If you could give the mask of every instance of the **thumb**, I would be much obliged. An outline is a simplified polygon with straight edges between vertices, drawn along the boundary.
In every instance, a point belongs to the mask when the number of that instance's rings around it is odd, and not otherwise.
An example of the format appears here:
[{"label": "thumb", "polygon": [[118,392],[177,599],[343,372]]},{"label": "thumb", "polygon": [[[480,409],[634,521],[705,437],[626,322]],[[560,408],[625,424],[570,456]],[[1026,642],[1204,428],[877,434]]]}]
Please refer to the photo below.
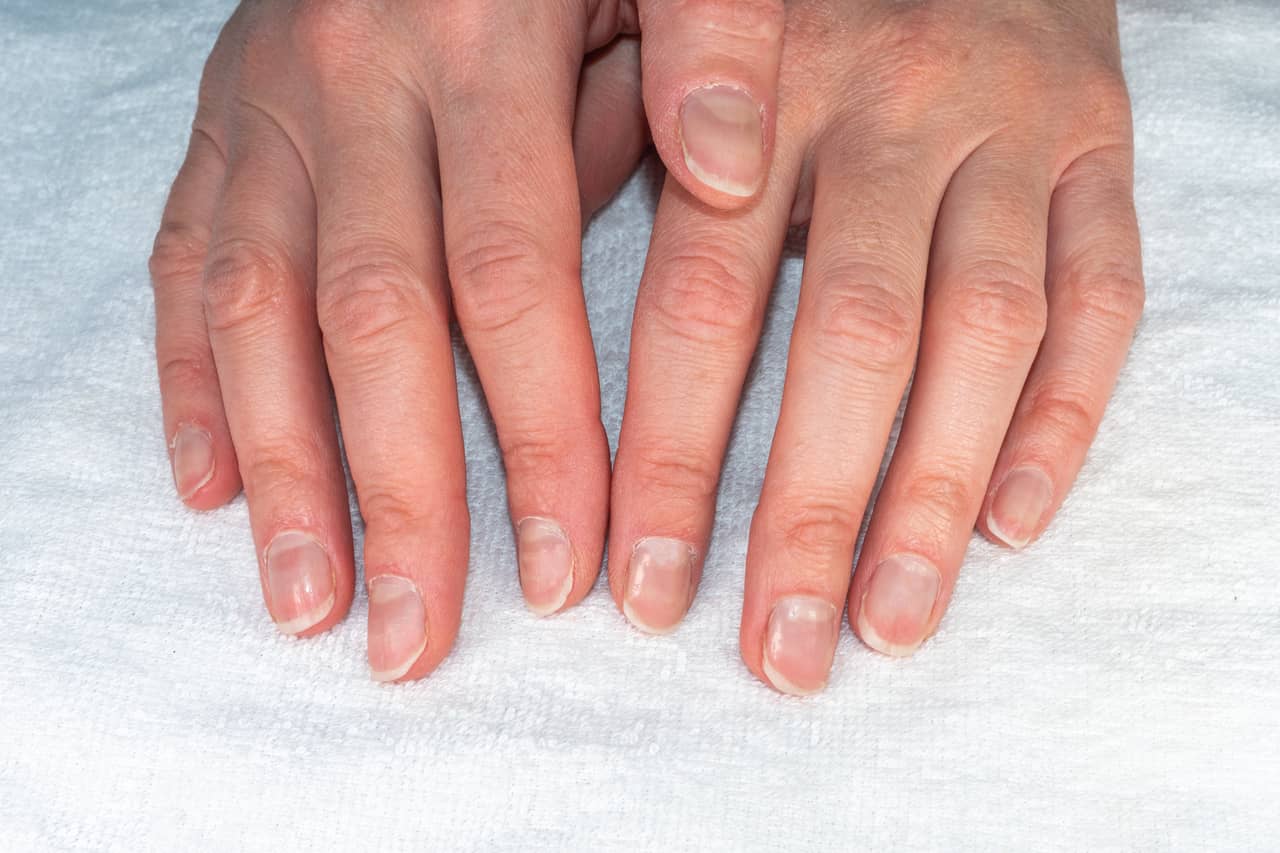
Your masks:
[{"label": "thumb", "polygon": [[772,156],[777,84],[785,19],[783,0],[638,0],[644,104],[656,148],[672,176],[704,203],[727,209],[744,206],[764,184]]}]

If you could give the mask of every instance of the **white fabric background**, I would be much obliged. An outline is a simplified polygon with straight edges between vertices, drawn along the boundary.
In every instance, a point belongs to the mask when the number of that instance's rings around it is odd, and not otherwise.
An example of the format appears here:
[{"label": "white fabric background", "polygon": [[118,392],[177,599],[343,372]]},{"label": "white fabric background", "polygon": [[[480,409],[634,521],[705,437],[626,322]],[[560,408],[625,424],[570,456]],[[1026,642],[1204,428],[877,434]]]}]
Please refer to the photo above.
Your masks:
[{"label": "white fabric background", "polygon": [[[740,665],[736,643],[745,540],[777,404],[801,260],[791,253],[729,456],[706,578],[686,625],[671,638],[645,638],[628,629],[601,589],[573,613],[539,622],[520,604],[499,461],[473,379],[462,375],[474,536],[463,632],[454,654],[427,683],[376,687],[365,674],[363,601],[331,635],[303,643],[278,636],[261,606],[244,500],[201,517],[183,509],[171,491],[153,372],[146,256],[165,192],[184,145],[198,74],[229,0],[2,0],[0,21],[0,848],[203,849],[1014,849],[1280,849],[1280,274],[1280,4],[1272,0],[1126,3],[1122,27],[1134,99],[1150,305],[1111,410],[1076,489],[1046,537],[1025,555],[1009,555],[977,539],[940,634],[912,661],[880,659],[844,633],[829,691],[812,701],[779,698]],[[603,378],[605,423],[615,439],[623,400],[630,303],[645,251],[655,183],[651,167],[593,224],[586,245],[585,276]]]}]

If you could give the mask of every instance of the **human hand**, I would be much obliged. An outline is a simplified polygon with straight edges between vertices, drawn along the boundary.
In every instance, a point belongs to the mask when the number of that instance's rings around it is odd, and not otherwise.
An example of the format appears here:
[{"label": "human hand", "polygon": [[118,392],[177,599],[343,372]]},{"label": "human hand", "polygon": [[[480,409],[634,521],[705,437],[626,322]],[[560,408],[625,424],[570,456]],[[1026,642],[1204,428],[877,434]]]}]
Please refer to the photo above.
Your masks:
[{"label": "human hand", "polygon": [[[330,380],[366,531],[364,561],[370,595],[368,652],[375,679],[420,678],[450,650],[459,624],[469,537],[462,444],[449,327],[452,308],[476,364],[503,450],[524,595],[535,612],[550,613],[581,600],[598,574],[606,525],[609,464],[593,352],[579,279],[581,208],[597,204],[629,173],[645,145],[634,42],[617,44],[583,68],[583,56],[638,28],[636,5],[615,0],[441,3],[262,0],[243,3],[228,23],[206,67],[190,150],[173,187],[152,259],[162,400],[177,489],[190,506],[206,510],[246,491],[266,606],[283,632],[309,637],[342,620],[353,598],[354,566],[347,496],[330,396]],[[773,81],[755,58],[779,52],[780,5],[640,0],[654,43],[682,58],[655,71],[644,92],[663,117],[653,130],[675,173],[708,202],[731,206],[749,199],[741,167],[765,169]],[[715,118],[733,105],[725,84],[757,103],[756,154],[742,140],[742,121],[720,129]],[[723,131],[739,137],[736,159],[691,167],[683,158]]]},{"label": "human hand", "polygon": [[[809,223],[807,254],[778,421],[749,544],[739,646],[750,671],[785,693],[813,693],[827,682],[846,599],[851,626],[866,644],[889,655],[909,655],[937,629],[976,523],[994,541],[1022,548],[1045,528],[1078,473],[1124,359],[1144,301],[1139,240],[1132,199],[1132,134],[1113,3],[1036,0],[798,0],[788,5],[774,160],[767,185],[752,205],[736,213],[711,210],[670,179],[661,198],[633,326],[628,394],[611,491],[610,586],[617,605],[642,631],[667,632],[682,619],[698,585],[710,533],[720,466],[789,223]],[[850,584],[857,538],[898,406],[915,368],[906,415]]]}]

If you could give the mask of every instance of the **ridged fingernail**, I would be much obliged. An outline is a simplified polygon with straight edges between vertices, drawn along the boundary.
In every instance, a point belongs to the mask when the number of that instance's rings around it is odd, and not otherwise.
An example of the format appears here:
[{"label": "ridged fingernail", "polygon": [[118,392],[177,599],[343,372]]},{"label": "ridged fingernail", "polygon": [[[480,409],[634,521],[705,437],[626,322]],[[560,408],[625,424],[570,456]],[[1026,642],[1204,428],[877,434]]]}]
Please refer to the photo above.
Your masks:
[{"label": "ridged fingernail", "polygon": [[280,631],[292,635],[302,633],[325,619],[335,604],[335,581],[327,553],[313,537],[300,531],[285,531],[276,535],[266,549],[265,558],[267,585],[271,613]]},{"label": "ridged fingernail", "polygon": [[633,548],[623,603],[624,614],[635,627],[647,633],[663,634],[672,632],[683,618],[690,602],[695,552],[691,546],[678,540],[658,537],[648,537],[639,540]]},{"label": "ridged fingernail", "polygon": [[562,608],[569,597],[573,584],[573,552],[567,536],[561,526],[550,520],[538,517],[526,517],[517,524],[517,556],[520,582],[525,601],[530,610],[541,617],[553,614]]},{"label": "ridged fingernail", "polygon": [[680,117],[682,146],[686,164],[691,173],[706,185],[722,192],[739,197],[748,197],[756,193],[762,178],[764,160],[761,106],[744,91],[731,85],[712,85],[690,92],[683,104]]},{"label": "ridged fingernail", "polygon": [[857,621],[859,635],[868,646],[886,655],[902,657],[911,655],[926,638],[933,609],[941,587],[940,573],[930,562],[912,555],[896,555],[883,560],[875,569],[861,601]]},{"label": "ridged fingernail", "polygon": [[1015,469],[1007,475],[996,491],[987,519],[989,531],[1010,547],[1016,549],[1024,548],[1035,536],[1041,525],[1041,521],[1053,498],[1053,486],[1047,475],[1040,468],[1027,466]]},{"label": "ridged fingernail", "polygon": [[778,599],[771,612],[766,632],[762,667],[771,684],[781,692],[793,695],[809,695],[821,691],[827,683],[838,637],[839,612],[829,601],[813,596],[795,595]]},{"label": "ridged fingernail", "polygon": [[191,426],[182,426],[176,433],[172,441],[172,468],[176,489],[183,500],[190,499],[213,478],[215,459],[211,437],[204,430]]},{"label": "ridged fingernail", "polygon": [[368,659],[374,681],[391,682],[402,678],[413,666],[426,648],[427,632],[425,608],[419,591],[410,580],[396,575],[381,575],[368,580],[369,611],[368,618]]}]

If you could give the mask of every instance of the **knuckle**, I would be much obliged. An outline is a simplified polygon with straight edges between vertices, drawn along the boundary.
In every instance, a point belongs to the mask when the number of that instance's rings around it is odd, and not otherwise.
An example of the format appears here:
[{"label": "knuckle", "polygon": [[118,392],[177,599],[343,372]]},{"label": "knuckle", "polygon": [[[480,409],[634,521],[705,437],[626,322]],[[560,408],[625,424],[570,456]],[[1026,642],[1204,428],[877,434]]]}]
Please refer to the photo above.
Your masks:
[{"label": "knuckle", "polygon": [[159,366],[159,379],[161,388],[170,392],[177,389],[187,389],[198,388],[214,379],[213,365],[204,359],[188,355],[180,355],[164,359]]},{"label": "knuckle", "polygon": [[576,457],[575,448],[580,446],[546,429],[528,428],[518,428],[515,435],[504,436],[500,441],[503,462],[509,477],[532,479],[542,481],[554,481],[574,464]]},{"label": "knuckle", "polygon": [[1038,347],[1043,337],[1047,319],[1047,305],[1041,282],[1031,275],[1010,264],[991,261],[967,270],[957,278],[943,306],[944,313],[954,317],[956,322],[971,338],[993,342],[1002,349],[1021,350]]},{"label": "knuckle", "polygon": [[669,441],[646,440],[626,456],[626,466],[631,480],[644,484],[646,490],[680,496],[700,502],[713,499],[717,492],[720,473],[713,459],[691,448],[672,445]]},{"label": "knuckle", "polygon": [[240,456],[242,479],[251,505],[257,496],[267,493],[297,500],[303,496],[314,495],[320,492],[321,472],[325,470],[325,455],[316,440],[300,435],[295,435],[282,440],[278,438],[271,443],[259,446]]},{"label": "knuckle", "polygon": [[1059,382],[1045,385],[1036,390],[1030,404],[1030,419],[1038,430],[1042,430],[1061,439],[1069,446],[1086,446],[1092,442],[1101,418],[1101,406],[1096,403],[1087,392],[1078,387]]},{"label": "knuckle", "polygon": [[1131,97],[1122,72],[1117,68],[1108,64],[1086,77],[1080,89],[1083,100],[1095,114],[1127,122],[1131,113]]},{"label": "knuckle", "polygon": [[953,77],[965,59],[965,53],[957,39],[955,24],[930,4],[905,4],[902,9],[882,21],[875,36],[876,44],[884,49],[875,52],[881,64],[880,72],[892,96],[912,104],[934,95],[941,81]]},{"label": "knuckle", "polygon": [[677,0],[675,7],[670,14],[670,19],[703,27],[717,34],[740,38],[754,42],[771,42],[781,39],[785,23],[785,12],[783,0]]},{"label": "knuckle", "polygon": [[428,501],[421,492],[401,483],[381,483],[376,486],[366,486],[357,489],[359,509],[365,524],[377,534],[393,535],[420,532],[428,527],[438,505],[438,498]]},{"label": "knuckle", "polygon": [[880,373],[897,373],[908,370],[914,359],[920,324],[920,312],[913,302],[898,289],[874,282],[887,280],[887,276],[857,268],[847,271],[836,270],[816,287],[813,307],[815,339],[823,352],[840,363]]},{"label": "knuckle", "polygon": [[153,286],[164,287],[170,282],[201,277],[207,250],[207,234],[204,230],[176,220],[165,220],[158,231],[149,260],[149,268]]},{"label": "knuckle", "polygon": [[1145,287],[1142,277],[1127,266],[1115,264],[1077,264],[1068,264],[1058,284],[1068,296],[1068,310],[1085,322],[1125,330],[1132,329],[1141,317],[1145,302]]},{"label": "knuckle", "polygon": [[940,528],[950,527],[959,519],[969,518],[974,515],[982,494],[967,478],[956,472],[941,469],[920,474],[910,479],[905,489],[904,500],[912,511],[923,513]]},{"label": "knuckle", "polygon": [[423,313],[425,288],[420,278],[402,261],[385,258],[358,261],[343,265],[336,274],[324,276],[317,292],[317,318],[326,345],[338,354],[384,349],[387,340],[395,337],[398,330]]},{"label": "knuckle", "polygon": [[784,496],[770,526],[775,537],[789,553],[798,558],[813,558],[818,564],[827,561],[831,555],[852,550],[858,534],[861,518],[847,503],[828,500],[817,500],[810,494],[796,500]]},{"label": "knuckle", "polygon": [[250,325],[277,310],[286,297],[291,281],[291,276],[285,263],[278,259],[280,255],[244,240],[215,247],[211,252],[204,276],[203,298],[207,322],[210,330],[215,332],[228,331]]},{"label": "knuckle", "polygon": [[1068,137],[1076,150],[1112,147],[1124,152],[1126,161],[1132,158],[1133,124],[1130,95],[1122,74],[1116,68],[1104,66],[1098,69],[1083,72],[1081,81],[1077,83],[1074,99],[1074,132]]},{"label": "knuckle", "polygon": [[467,330],[494,335],[509,327],[521,326],[540,303],[540,292],[549,280],[574,275],[567,270],[559,269],[526,228],[515,224],[501,223],[472,230],[473,237],[451,248],[448,254],[448,264],[454,297],[454,306],[460,324]]},{"label": "knuckle", "polygon": [[644,300],[641,310],[653,321],[672,334],[697,344],[740,343],[749,340],[761,319],[763,308],[763,297],[749,283],[753,276],[736,270],[732,264],[709,254],[675,256],[663,261],[652,272],[655,285],[651,298]]}]

